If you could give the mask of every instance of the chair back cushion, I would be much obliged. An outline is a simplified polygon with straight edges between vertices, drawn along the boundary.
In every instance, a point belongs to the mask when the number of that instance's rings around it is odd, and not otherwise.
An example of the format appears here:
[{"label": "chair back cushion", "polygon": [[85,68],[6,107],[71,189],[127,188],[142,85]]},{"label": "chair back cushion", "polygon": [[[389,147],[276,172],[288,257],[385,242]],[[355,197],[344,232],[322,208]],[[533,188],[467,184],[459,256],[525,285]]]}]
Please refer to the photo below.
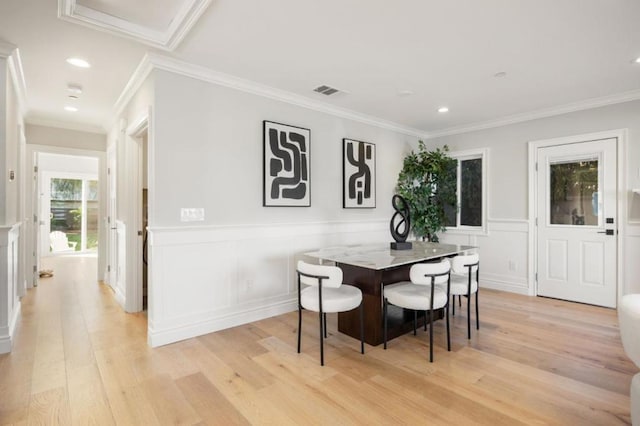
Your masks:
[{"label": "chair back cushion", "polygon": [[[437,263],[421,263],[413,265],[410,270],[410,279],[413,284],[426,285],[430,285],[432,280],[428,275],[441,274],[446,273],[450,271],[450,264],[443,262]],[[448,279],[448,275],[443,275],[435,278],[435,283],[440,284],[447,283]]]},{"label": "chair back cushion", "polygon": [[323,279],[322,282],[323,287],[337,288],[342,285],[343,277],[343,273],[341,269],[334,266],[309,264],[303,261],[298,261],[297,271],[310,276],[300,275],[301,283],[310,286],[319,286],[319,279],[314,277],[328,277],[328,279]]},{"label": "chair back cushion", "polygon": [[[462,255],[456,256],[451,259],[451,269],[453,273],[460,274],[467,274],[469,269],[466,265],[474,264],[479,262],[479,256],[476,252],[476,254],[466,255]],[[471,267],[473,273],[477,272],[478,266]]]}]

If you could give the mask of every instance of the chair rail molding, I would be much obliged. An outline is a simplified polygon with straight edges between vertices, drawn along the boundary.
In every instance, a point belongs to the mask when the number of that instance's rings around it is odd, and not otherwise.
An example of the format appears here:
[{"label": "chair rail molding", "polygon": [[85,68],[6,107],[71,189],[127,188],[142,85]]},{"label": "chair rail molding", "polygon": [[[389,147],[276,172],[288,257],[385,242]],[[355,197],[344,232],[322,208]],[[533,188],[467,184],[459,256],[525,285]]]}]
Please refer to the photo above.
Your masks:
[{"label": "chair rail molding", "polygon": [[329,222],[180,227],[150,227],[148,231],[149,274],[148,341],[154,347],[296,310],[296,298],[295,265],[305,252],[316,250],[321,247],[370,243],[390,240],[387,218],[361,222]]}]

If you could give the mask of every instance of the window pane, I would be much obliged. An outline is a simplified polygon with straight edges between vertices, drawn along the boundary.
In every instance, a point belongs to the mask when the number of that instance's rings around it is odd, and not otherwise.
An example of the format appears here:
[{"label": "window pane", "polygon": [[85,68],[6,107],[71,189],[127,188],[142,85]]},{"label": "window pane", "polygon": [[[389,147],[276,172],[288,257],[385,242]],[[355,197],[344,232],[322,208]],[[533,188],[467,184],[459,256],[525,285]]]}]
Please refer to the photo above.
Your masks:
[{"label": "window pane", "polygon": [[557,163],[550,165],[550,174],[549,178],[550,186],[549,192],[550,202],[550,224],[571,225],[581,226],[585,225],[598,226],[598,161],[594,160]]},{"label": "window pane", "polygon": [[460,215],[461,225],[472,226],[482,226],[482,158],[477,159],[461,160],[461,186]]},{"label": "window pane", "polygon": [[[450,204],[444,203],[445,226],[450,227],[457,227],[457,208],[455,204]],[[453,167],[448,171],[449,176],[447,176],[446,180],[455,182],[453,187],[457,189],[457,162],[455,162]]]}]

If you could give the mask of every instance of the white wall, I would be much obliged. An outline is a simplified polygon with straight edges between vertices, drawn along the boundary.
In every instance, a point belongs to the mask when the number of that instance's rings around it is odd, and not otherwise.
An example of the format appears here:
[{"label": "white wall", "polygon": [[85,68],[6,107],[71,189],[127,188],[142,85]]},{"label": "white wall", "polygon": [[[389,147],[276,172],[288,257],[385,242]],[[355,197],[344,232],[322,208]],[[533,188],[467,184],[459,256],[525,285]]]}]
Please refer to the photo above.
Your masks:
[{"label": "white wall", "polygon": [[99,171],[99,163],[98,158],[92,157],[82,157],[58,154],[44,153],[39,156],[39,169],[43,172],[58,172],[76,174],[86,174],[98,176]]},{"label": "white wall", "polygon": [[[489,147],[489,198],[488,203],[489,235],[476,237],[449,233],[443,235],[443,241],[460,241],[476,243],[480,246],[483,259],[483,274],[486,286],[514,290],[531,294],[533,290],[532,283],[527,282],[528,200],[528,142],[533,141],[619,129],[628,129],[628,138],[624,155],[627,164],[621,164],[625,171],[626,187],[619,190],[619,195],[626,198],[628,206],[628,221],[620,226],[626,233],[624,244],[626,248],[624,256],[625,274],[622,293],[640,293],[640,264],[637,260],[640,253],[640,195],[633,195],[630,188],[640,188],[640,100],[587,110],[490,129],[431,139],[426,142],[429,147],[448,145],[452,151],[474,148]],[[515,262],[515,270],[509,269],[509,262]]]},{"label": "white wall", "polygon": [[27,123],[25,130],[28,144],[45,145],[95,151],[106,151],[106,134],[94,133],[54,127],[36,125]]},{"label": "white wall", "polygon": [[[150,161],[149,193],[150,197],[150,286],[149,339],[152,345],[162,344],[292,310],[295,306],[295,262],[303,252],[324,246],[389,240],[388,222],[393,211],[390,202],[403,158],[416,138],[164,71],[155,71],[155,95],[152,136],[149,141]],[[262,207],[262,120],[269,120],[311,129],[311,208]],[[376,143],[377,169],[377,209],[346,210],[342,208],[342,141],[344,137]],[[205,208],[205,221],[193,223],[180,223],[180,207]]]}]

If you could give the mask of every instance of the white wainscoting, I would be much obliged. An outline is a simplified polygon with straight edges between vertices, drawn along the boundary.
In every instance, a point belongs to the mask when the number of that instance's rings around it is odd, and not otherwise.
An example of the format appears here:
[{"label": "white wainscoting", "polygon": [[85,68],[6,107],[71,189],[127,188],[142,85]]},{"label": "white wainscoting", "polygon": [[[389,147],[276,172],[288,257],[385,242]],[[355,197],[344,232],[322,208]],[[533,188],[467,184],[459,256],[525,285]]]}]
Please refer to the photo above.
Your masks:
[{"label": "white wainscoting", "polygon": [[0,227],[0,353],[7,353],[11,351],[12,343],[12,338],[20,311],[19,290],[19,274],[18,270],[19,258],[20,222],[14,225],[6,227]]},{"label": "white wainscoting", "polygon": [[148,342],[154,347],[277,315],[297,309],[295,265],[303,253],[324,247],[377,242],[390,240],[388,218],[366,222],[310,223],[207,227],[150,228],[148,241],[149,267],[149,281]]},{"label": "white wainscoting", "polygon": [[527,295],[533,295],[533,289],[528,282],[528,221],[517,219],[488,219],[488,234],[467,234],[460,232],[446,232],[439,234],[441,242],[446,243],[462,244],[478,246],[481,257],[480,287],[495,289]]},{"label": "white wainscoting", "polygon": [[636,222],[628,225],[626,231],[624,261],[624,273],[625,285],[623,289],[623,294],[631,294],[640,293],[640,224]]}]

